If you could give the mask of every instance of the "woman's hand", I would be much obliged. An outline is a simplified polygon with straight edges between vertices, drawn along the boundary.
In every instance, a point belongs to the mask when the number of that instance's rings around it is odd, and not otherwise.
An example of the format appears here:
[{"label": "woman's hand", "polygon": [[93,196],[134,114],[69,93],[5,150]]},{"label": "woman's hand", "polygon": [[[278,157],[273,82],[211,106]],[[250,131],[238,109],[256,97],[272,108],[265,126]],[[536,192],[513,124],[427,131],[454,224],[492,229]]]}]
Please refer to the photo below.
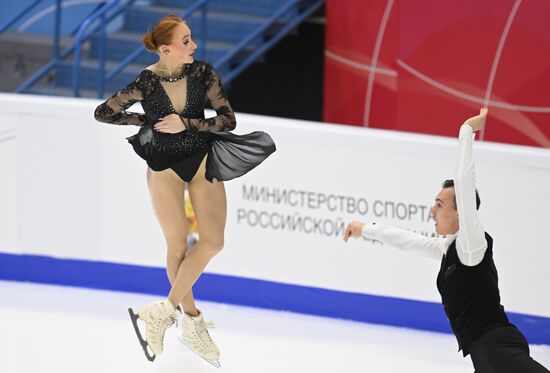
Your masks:
[{"label": "woman's hand", "polygon": [[179,115],[175,114],[171,114],[160,119],[154,126],[154,129],[159,132],[175,134],[186,130],[186,128],[182,120]]},{"label": "woman's hand", "polygon": [[488,109],[486,108],[482,108],[479,115],[470,118],[465,121],[464,123],[471,126],[473,128],[474,132],[483,129],[486,119],[488,113]]}]

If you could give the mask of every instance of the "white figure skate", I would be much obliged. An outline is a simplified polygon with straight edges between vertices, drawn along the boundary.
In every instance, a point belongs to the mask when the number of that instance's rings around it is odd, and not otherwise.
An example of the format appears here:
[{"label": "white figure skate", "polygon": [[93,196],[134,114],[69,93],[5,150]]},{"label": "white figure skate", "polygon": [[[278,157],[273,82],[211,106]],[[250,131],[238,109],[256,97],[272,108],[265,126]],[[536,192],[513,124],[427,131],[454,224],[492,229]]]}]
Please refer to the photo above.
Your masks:
[{"label": "white figure skate", "polygon": [[220,351],[210,336],[207,329],[215,326],[212,322],[204,322],[203,315],[199,310],[199,315],[194,317],[183,313],[183,318],[182,331],[179,337],[183,344],[184,344],[206,361],[212,365],[218,368],[222,365],[219,363]]},{"label": "white figure skate", "polygon": [[[135,314],[131,307],[128,309],[135,332],[147,358],[150,361],[154,361],[156,357],[163,352],[163,342],[166,329],[177,322],[176,313],[176,309],[169,300],[154,302],[148,305]],[[139,329],[137,319],[144,321],[146,325],[146,338],[144,339]]]}]

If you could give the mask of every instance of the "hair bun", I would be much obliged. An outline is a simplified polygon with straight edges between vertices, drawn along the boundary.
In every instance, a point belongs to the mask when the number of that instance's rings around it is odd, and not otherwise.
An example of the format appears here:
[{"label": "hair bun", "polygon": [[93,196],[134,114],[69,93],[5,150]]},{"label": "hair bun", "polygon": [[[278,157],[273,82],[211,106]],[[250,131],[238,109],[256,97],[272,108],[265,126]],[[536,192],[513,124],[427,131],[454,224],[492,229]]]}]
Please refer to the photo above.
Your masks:
[{"label": "hair bun", "polygon": [[172,41],[175,34],[175,30],[181,23],[185,23],[179,16],[171,14],[162,18],[156,23],[154,27],[150,28],[147,33],[143,36],[142,41],[145,47],[149,51],[154,52],[158,52],[158,48],[163,45],[169,45]]},{"label": "hair bun", "polygon": [[143,36],[142,41],[146,49],[150,51],[156,51],[157,47],[153,37],[153,32],[154,31],[150,30]]}]

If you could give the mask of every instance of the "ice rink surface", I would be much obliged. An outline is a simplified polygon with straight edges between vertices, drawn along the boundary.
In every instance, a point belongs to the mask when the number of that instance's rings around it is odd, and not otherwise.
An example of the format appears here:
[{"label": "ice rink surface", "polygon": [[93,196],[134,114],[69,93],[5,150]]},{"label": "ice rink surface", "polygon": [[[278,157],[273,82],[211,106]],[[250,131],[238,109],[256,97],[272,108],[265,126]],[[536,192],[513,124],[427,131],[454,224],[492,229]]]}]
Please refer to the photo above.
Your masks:
[{"label": "ice rink surface", "polygon": [[[128,307],[138,308],[159,297],[145,295],[36,284],[0,281],[0,349],[2,353],[0,373],[33,372],[77,373],[86,372],[120,372],[137,373],[141,372],[192,373],[208,372],[255,373],[392,372],[443,372],[448,373],[473,372],[471,361],[458,353],[454,336],[443,334],[296,314],[198,301],[207,321],[214,321],[217,327],[211,330],[211,334],[221,350],[221,368],[216,369],[195,355],[177,340],[177,331],[175,327],[168,330],[165,339],[165,352],[152,363],[147,361],[133,331],[127,311]],[[546,367],[550,367],[550,345],[531,345],[532,356]]]}]

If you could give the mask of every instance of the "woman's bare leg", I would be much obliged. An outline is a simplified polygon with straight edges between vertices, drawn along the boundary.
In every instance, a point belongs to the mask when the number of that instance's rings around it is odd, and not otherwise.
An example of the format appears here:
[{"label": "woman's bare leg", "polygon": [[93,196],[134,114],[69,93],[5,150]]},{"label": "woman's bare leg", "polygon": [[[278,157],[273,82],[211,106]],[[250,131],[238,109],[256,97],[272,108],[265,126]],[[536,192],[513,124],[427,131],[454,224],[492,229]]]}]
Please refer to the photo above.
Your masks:
[{"label": "woman's bare leg", "polygon": [[225,190],[222,182],[217,182],[211,183],[205,179],[205,158],[192,181],[188,183],[189,193],[197,219],[199,235],[199,241],[194,247],[191,253],[186,256],[185,260],[181,261],[177,275],[168,297],[170,301],[174,304],[181,302],[190,291],[193,285],[199,277],[212,257],[219,253],[223,247],[224,243],[224,233],[227,211]]},{"label": "woman's bare leg", "polygon": [[[174,171],[169,169],[158,172],[153,171],[148,167],[147,174],[147,181],[153,203],[159,223],[164,234],[167,246],[166,270],[170,283],[173,285],[182,262],[185,258],[187,249],[186,245],[188,232],[188,223],[185,214],[184,183]],[[191,315],[197,315],[198,313],[193,297],[192,290],[189,290],[181,300],[173,305],[181,303],[185,312]]]}]

